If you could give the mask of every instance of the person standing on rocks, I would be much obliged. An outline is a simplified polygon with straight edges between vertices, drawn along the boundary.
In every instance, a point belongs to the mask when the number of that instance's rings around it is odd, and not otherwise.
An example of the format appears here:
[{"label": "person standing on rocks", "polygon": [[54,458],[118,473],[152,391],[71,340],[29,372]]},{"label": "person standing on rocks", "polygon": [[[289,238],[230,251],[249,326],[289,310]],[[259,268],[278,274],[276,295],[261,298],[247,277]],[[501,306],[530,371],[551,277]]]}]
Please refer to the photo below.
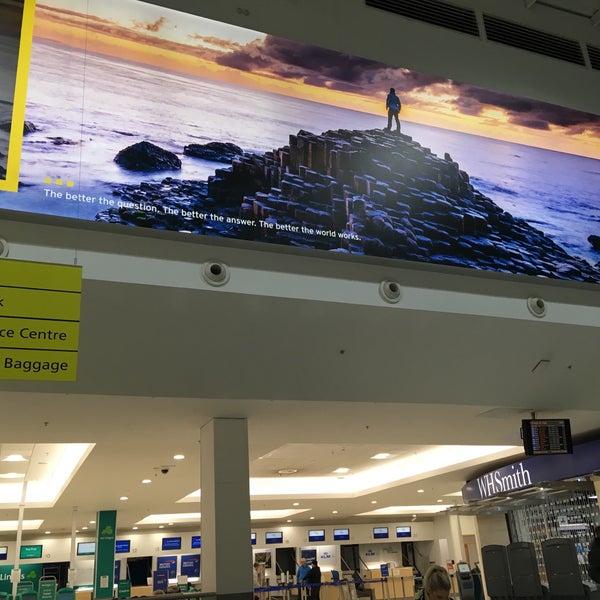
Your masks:
[{"label": "person standing on rocks", "polygon": [[386,99],[386,108],[388,112],[388,122],[387,126],[385,130],[389,132],[392,127],[392,120],[395,119],[396,125],[396,132],[399,133],[400,129],[399,113],[401,109],[401,102],[398,96],[396,95],[395,88],[391,87]]}]

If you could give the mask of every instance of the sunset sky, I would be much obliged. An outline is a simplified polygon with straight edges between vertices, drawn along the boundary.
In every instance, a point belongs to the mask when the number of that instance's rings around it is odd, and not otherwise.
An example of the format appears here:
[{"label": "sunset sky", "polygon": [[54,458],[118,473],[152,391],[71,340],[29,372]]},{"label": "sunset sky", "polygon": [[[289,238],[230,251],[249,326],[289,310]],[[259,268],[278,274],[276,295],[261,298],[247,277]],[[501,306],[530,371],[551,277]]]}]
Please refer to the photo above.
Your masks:
[{"label": "sunset sky", "polygon": [[356,57],[268,35],[132,0],[38,0],[34,35],[75,47],[199,76],[380,115],[385,119],[385,96],[390,87],[395,87],[403,102],[401,119],[600,159],[600,116],[513,96]]}]

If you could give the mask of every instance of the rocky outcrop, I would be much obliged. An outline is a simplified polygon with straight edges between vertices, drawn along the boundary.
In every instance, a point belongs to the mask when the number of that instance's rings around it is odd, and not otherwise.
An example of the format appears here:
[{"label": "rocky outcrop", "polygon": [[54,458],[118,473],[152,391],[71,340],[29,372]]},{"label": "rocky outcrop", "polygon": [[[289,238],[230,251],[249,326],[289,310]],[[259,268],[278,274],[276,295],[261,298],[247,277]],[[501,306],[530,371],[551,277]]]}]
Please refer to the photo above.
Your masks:
[{"label": "rocky outcrop", "polygon": [[600,236],[598,235],[589,235],[587,239],[588,241],[595,250],[599,250],[600,252]]},{"label": "rocky outcrop", "polygon": [[[138,186],[122,186],[115,190],[120,206],[100,213],[97,220],[134,225],[163,228],[356,254],[360,254],[578,281],[600,282],[600,271],[581,259],[572,256],[541,231],[504,211],[472,185],[469,177],[447,153],[443,160],[407,136],[388,133],[378,130],[360,131],[338,130],[316,135],[304,130],[290,137],[289,145],[261,155],[247,154],[235,156],[231,167],[219,169],[205,182],[183,181],[171,178]],[[142,202],[157,208],[150,213],[138,209]]]},{"label": "rocky outcrop", "polygon": [[243,154],[243,150],[238,146],[232,143],[222,142],[211,142],[206,144],[192,144],[184,146],[184,154],[189,156],[217,162],[230,163],[234,157]]},{"label": "rocky outcrop", "polygon": [[178,156],[171,152],[163,149],[147,141],[143,141],[127,147],[119,152],[115,157],[115,162],[125,169],[146,172],[166,170],[177,170],[181,169],[181,161]]}]

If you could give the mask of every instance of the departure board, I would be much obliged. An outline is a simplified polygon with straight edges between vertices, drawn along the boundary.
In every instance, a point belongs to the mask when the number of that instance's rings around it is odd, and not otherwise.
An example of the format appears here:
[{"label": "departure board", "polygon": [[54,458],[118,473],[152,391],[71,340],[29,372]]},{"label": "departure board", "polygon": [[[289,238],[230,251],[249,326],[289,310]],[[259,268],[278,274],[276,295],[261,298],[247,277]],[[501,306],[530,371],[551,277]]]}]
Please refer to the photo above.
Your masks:
[{"label": "departure board", "polygon": [[573,452],[570,425],[569,419],[529,419],[522,421],[522,435],[524,446],[525,454],[529,456],[533,455],[552,454],[569,454]]}]

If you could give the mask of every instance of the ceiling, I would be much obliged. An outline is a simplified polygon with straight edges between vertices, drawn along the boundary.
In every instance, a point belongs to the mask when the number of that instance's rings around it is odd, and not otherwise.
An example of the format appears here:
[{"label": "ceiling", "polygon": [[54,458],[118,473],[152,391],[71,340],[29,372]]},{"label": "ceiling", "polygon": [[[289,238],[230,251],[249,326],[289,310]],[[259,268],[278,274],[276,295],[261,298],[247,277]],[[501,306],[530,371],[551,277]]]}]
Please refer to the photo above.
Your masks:
[{"label": "ceiling", "polygon": [[[519,421],[532,415],[570,418],[575,439],[600,432],[598,346],[600,299],[596,290],[590,286],[363,259],[350,260],[317,252],[272,251],[241,243],[186,239],[163,232],[125,231],[94,224],[39,218],[35,224],[4,210],[1,235],[9,242],[10,258],[82,264],[84,269],[78,382],[67,384],[4,381],[0,386],[0,457],[28,444],[88,443],[95,444],[52,508],[25,508],[25,519],[43,519],[39,532],[69,535],[73,524],[84,527],[99,510],[118,509],[118,528],[124,531],[151,514],[200,512],[200,502],[178,502],[200,488],[200,428],[214,417],[245,417],[248,421],[251,478],[278,477],[284,492],[298,476],[329,477],[339,466],[351,469],[348,476],[375,463],[370,457],[379,452],[392,453],[391,461],[440,445],[516,446],[495,458],[482,458],[345,497],[309,490],[301,497],[253,497],[252,510],[305,508],[291,523],[307,523],[311,516],[321,523],[411,519],[412,511],[394,516],[356,516],[373,508],[461,503],[456,493],[474,475],[521,456]],[[207,285],[200,276],[200,265],[211,259],[230,265],[231,281],[220,289]],[[383,279],[400,283],[402,300],[395,306],[381,300],[377,287]],[[527,311],[527,297],[544,297],[549,316],[538,320]],[[230,2],[201,4],[207,15],[218,5],[231,22],[245,18]],[[0,520],[17,519],[18,508],[1,506]],[[596,8],[594,1],[569,2],[568,6],[589,12]],[[269,2],[239,3],[261,16]],[[523,21],[524,2],[512,2],[513,17]],[[16,468],[0,461],[0,474]],[[558,2],[538,2],[530,11]],[[295,474],[279,475],[281,469],[298,469]],[[591,73],[591,87],[597,84],[597,73]],[[294,12],[297,1],[285,3]],[[14,531],[0,536],[12,540]],[[197,529],[197,522],[181,526]]]}]

